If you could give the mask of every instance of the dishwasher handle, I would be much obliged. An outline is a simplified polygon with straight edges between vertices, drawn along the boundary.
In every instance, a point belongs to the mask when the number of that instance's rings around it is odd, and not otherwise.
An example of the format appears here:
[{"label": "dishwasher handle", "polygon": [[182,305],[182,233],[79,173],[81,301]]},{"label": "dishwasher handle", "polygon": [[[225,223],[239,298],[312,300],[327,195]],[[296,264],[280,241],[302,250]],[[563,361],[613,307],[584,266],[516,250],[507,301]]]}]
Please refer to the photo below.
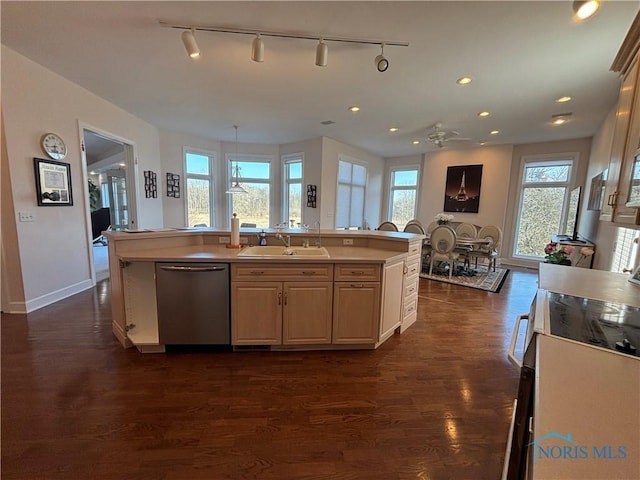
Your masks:
[{"label": "dishwasher handle", "polygon": [[160,269],[167,271],[195,272],[203,272],[218,271],[222,271],[227,268],[223,266],[180,266],[176,265],[168,266],[162,265],[164,266],[160,266]]},{"label": "dishwasher handle", "polygon": [[521,323],[525,320],[528,322],[530,317],[526,314],[522,315],[518,315],[516,319],[508,353],[508,358],[511,362],[511,363],[520,368],[522,367],[522,362],[516,358],[515,353],[517,339]]}]

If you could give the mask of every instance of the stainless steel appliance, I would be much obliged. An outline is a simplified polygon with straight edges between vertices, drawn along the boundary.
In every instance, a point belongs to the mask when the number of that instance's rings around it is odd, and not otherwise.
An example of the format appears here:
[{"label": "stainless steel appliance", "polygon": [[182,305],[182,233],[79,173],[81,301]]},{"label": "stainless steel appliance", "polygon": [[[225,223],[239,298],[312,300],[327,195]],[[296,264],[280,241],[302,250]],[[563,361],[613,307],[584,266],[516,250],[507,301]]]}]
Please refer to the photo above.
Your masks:
[{"label": "stainless steel appliance", "polygon": [[159,336],[160,343],[167,345],[230,345],[230,305],[229,268],[228,264],[208,263],[156,263],[156,283]]}]

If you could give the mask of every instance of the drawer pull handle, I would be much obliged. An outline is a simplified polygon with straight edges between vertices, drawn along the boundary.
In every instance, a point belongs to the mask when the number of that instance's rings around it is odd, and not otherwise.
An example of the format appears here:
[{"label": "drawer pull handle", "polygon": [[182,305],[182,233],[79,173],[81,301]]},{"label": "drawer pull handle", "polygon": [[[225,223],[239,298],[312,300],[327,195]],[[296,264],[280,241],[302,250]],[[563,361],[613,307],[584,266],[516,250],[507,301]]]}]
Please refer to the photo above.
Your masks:
[{"label": "drawer pull handle", "polygon": [[318,272],[314,271],[302,271],[302,274],[305,275],[314,275]]},{"label": "drawer pull handle", "polygon": [[249,272],[253,275],[260,275],[264,274],[264,271],[251,271]]},{"label": "drawer pull handle", "polygon": [[365,275],[365,272],[363,271],[351,271],[352,276],[353,275],[360,276]]},{"label": "drawer pull handle", "polygon": [[365,286],[362,284],[351,284],[351,287],[354,288],[362,288]]}]

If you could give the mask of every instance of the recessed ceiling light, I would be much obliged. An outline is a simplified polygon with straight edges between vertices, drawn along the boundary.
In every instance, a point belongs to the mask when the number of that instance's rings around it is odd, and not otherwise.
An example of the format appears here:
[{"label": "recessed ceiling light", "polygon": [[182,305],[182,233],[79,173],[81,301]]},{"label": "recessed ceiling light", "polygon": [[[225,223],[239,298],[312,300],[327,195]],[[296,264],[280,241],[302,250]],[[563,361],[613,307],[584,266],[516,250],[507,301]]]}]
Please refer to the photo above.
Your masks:
[{"label": "recessed ceiling light", "polygon": [[555,118],[552,122],[552,124],[557,125],[561,125],[567,122],[567,119],[563,118],[559,117],[561,118]]},{"label": "recessed ceiling light", "polygon": [[419,140],[415,140],[411,143],[413,143],[413,145],[417,145],[421,143],[420,142]]},{"label": "recessed ceiling light", "polygon": [[471,83],[472,81],[473,80],[469,77],[462,77],[456,80],[456,82],[457,84],[462,85],[466,85]]},{"label": "recessed ceiling light", "polygon": [[360,107],[358,106],[352,106],[348,108],[348,110],[355,113],[356,112],[360,111]]},{"label": "recessed ceiling light", "polygon": [[493,130],[489,133],[492,135],[496,135],[500,133],[499,130]]},{"label": "recessed ceiling light", "polygon": [[481,111],[483,112],[479,112],[478,115],[480,117],[486,117],[490,115],[490,113],[486,111]]},{"label": "recessed ceiling light", "polygon": [[125,163],[120,163],[119,166],[124,167],[126,166]]},{"label": "recessed ceiling light", "polygon": [[390,132],[394,133],[398,131],[399,129],[396,127],[390,127],[389,130]]},{"label": "recessed ceiling light", "polygon": [[479,145],[483,146],[484,145],[487,143],[483,141],[478,143],[480,144]]},{"label": "recessed ceiling light", "polygon": [[97,172],[93,171],[88,172],[92,175],[96,175],[96,173]]},{"label": "recessed ceiling light", "polygon": [[576,15],[579,20],[584,20],[590,17],[595,14],[598,9],[600,4],[599,0],[575,0],[573,3],[573,9]]},{"label": "recessed ceiling light", "polygon": [[568,102],[572,99],[571,98],[570,96],[564,96],[560,97],[555,100],[557,104],[558,103],[563,103]]}]

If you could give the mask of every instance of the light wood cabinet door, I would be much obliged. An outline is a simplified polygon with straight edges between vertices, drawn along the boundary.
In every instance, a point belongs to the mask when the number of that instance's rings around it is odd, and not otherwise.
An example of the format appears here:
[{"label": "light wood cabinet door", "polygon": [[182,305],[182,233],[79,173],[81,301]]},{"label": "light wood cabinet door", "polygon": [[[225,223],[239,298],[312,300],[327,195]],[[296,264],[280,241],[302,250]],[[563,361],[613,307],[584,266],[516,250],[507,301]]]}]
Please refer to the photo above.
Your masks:
[{"label": "light wood cabinet door", "polygon": [[382,312],[380,324],[380,339],[386,338],[393,334],[393,331],[400,325],[402,318],[403,292],[403,282],[405,266],[404,261],[389,265],[385,265],[383,273],[382,298],[381,297],[382,307]]},{"label": "light wood cabinet door", "polygon": [[625,155],[628,150],[629,130],[632,115],[637,114],[633,112],[634,102],[634,95],[637,91],[638,63],[637,59],[623,78],[619,98],[609,164],[605,189],[605,196],[599,220],[606,221],[619,221],[627,214],[625,206],[628,186],[628,181],[623,177]]},{"label": "light wood cabinet door", "polygon": [[332,314],[333,282],[309,282],[291,283],[285,282],[283,292],[283,344],[330,344],[332,339]]},{"label": "light wood cabinet door", "polygon": [[371,344],[376,342],[378,338],[380,291],[380,284],[376,282],[364,282],[360,283],[350,282],[335,282],[334,287],[334,312],[332,340],[334,344]]},{"label": "light wood cabinet door", "polygon": [[276,345],[282,343],[282,320],[283,294],[281,282],[241,282],[232,284],[232,345]]}]

